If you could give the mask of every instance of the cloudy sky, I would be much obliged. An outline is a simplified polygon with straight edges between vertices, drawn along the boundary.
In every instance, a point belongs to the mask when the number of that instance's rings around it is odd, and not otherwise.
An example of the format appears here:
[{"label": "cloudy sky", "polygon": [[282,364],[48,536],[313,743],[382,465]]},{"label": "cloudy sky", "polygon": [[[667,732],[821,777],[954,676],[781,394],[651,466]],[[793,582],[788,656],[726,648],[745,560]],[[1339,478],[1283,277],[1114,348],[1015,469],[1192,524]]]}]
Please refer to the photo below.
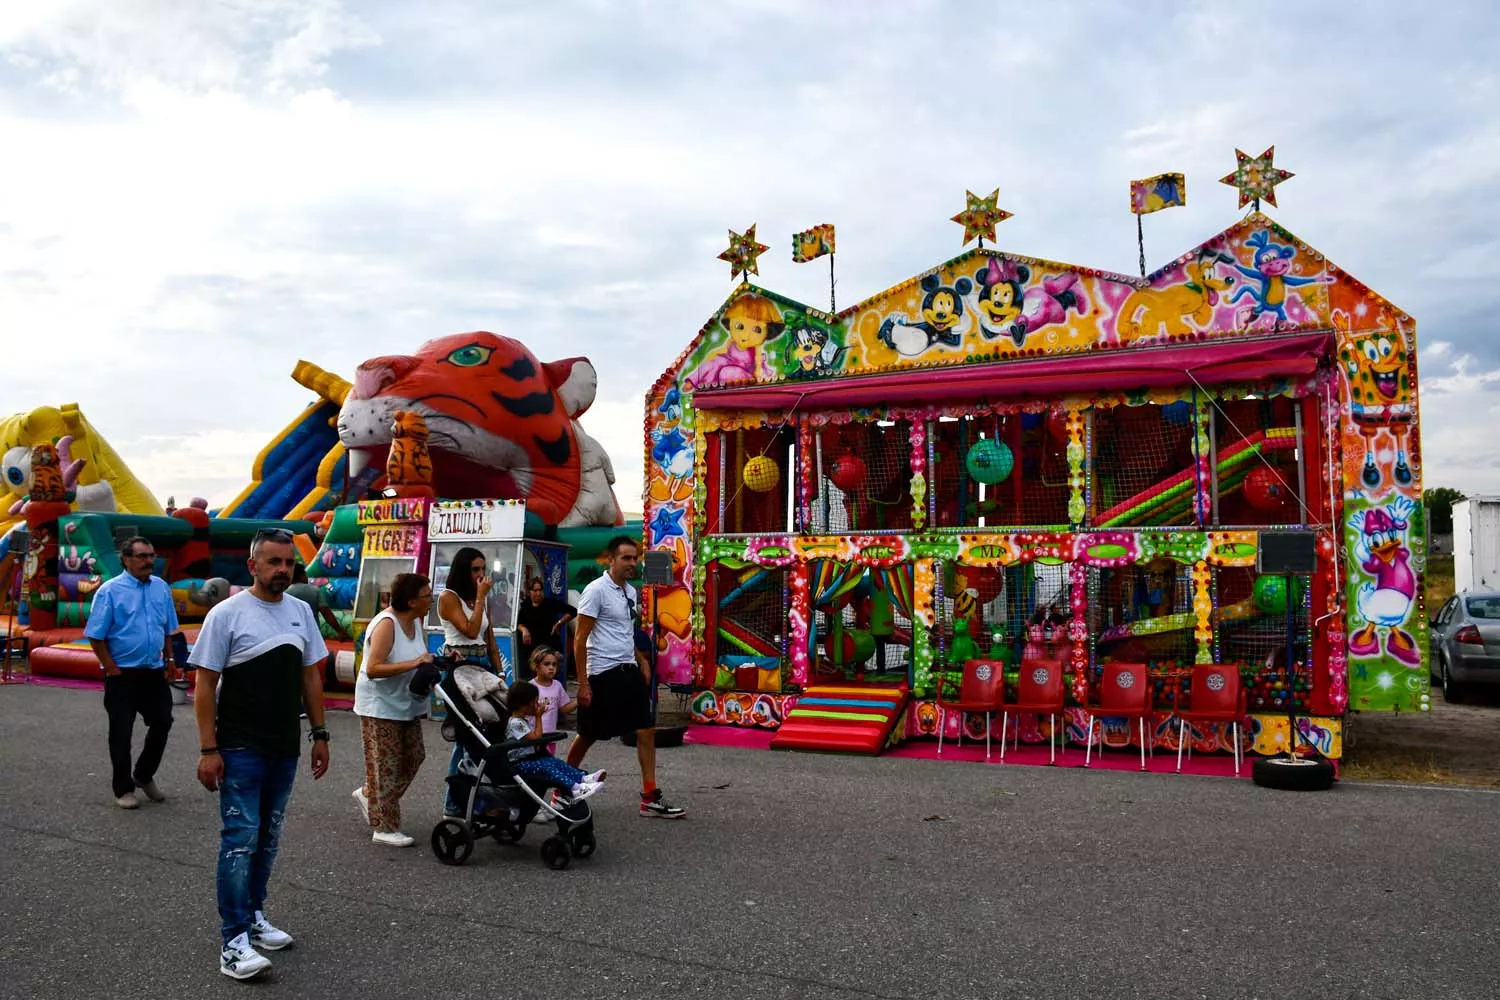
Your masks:
[{"label": "cloudy sky", "polygon": [[29,0],[0,8],[0,414],[75,401],[158,496],[230,498],[248,481],[253,456],[311,397],[288,376],[299,357],[349,376],[358,361],[460,330],[488,329],[522,339],[542,358],[588,355],[602,374],[599,398],[584,424],[613,454],[623,506],[639,510],[641,396],[733,287],[718,254],[728,228],[760,223],[763,285],[813,304],[826,302],[826,269],[789,262],[789,233],[821,221],[838,225],[839,301],[852,304],[956,254],[964,189],[1001,189],[1002,249],[1132,273],[1137,259],[1127,180],[1171,169],[1187,172],[1189,206],[1147,217],[1148,266],[1155,267],[1234,222],[1235,192],[1214,181],[1232,168],[1235,146],[1254,154],[1274,142],[1277,163],[1298,175],[1280,188],[1276,219],[1419,320],[1426,485],[1500,491],[1500,341],[1494,336],[1500,299],[1500,14],[1485,4],[1312,2],[1292,4],[719,0],[710,3],[458,0]]}]

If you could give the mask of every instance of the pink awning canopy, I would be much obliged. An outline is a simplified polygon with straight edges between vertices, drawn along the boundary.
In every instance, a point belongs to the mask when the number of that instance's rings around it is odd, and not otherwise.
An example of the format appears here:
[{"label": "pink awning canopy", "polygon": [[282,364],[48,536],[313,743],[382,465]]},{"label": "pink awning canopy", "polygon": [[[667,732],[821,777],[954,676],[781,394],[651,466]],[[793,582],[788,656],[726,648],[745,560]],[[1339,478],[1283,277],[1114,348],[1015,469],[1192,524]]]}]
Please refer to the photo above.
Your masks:
[{"label": "pink awning canopy", "polygon": [[1311,375],[1332,349],[1332,332],[1323,332],[1122,350],[1111,350],[1015,361],[910,370],[881,374],[767,385],[747,384],[697,390],[692,404],[700,409],[763,410],[852,408],[885,405],[909,405],[1020,396],[1050,396],[1104,390],[1160,389],[1192,384],[1246,383]]}]

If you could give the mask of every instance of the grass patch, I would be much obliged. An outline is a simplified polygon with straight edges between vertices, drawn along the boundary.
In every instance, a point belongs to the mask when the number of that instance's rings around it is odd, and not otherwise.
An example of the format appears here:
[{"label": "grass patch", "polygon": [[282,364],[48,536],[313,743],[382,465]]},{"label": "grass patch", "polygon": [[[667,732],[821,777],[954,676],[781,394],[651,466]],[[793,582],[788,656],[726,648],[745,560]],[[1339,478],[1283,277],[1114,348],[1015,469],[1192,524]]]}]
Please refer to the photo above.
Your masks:
[{"label": "grass patch", "polygon": [[1454,772],[1441,761],[1439,755],[1434,752],[1401,747],[1362,747],[1348,751],[1342,762],[1341,777],[1354,780],[1450,785],[1470,783],[1457,780]]},{"label": "grass patch", "polygon": [[1454,556],[1429,556],[1424,579],[1428,612],[1435,615],[1437,611],[1453,594],[1455,589],[1454,576]]},{"label": "grass patch", "polygon": [[1500,778],[1492,768],[1477,767],[1472,759],[1429,748],[1398,745],[1366,744],[1347,748],[1341,764],[1340,777],[1351,780],[1493,788],[1500,788]]}]

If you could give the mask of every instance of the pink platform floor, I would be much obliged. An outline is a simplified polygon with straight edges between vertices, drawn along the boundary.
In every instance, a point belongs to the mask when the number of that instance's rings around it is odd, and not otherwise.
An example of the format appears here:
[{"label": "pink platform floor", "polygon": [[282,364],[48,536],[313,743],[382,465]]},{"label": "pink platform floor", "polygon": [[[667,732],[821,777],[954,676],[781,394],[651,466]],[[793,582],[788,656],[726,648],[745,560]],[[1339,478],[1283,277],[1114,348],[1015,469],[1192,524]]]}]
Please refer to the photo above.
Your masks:
[{"label": "pink platform floor", "polygon": [[[690,744],[768,750],[773,733],[767,730],[733,726],[700,724],[689,727],[685,742]],[[965,740],[961,747],[945,740],[940,757],[937,740],[913,739],[883,753],[887,757],[978,763],[986,763],[984,744]],[[1200,753],[1183,759],[1182,774],[1235,778],[1233,757],[1226,753]],[[1090,769],[1140,771],[1139,751],[1133,747],[1128,749],[1111,748],[1101,752],[1096,747],[1090,762]],[[1004,766],[1049,766],[1047,744],[1023,744],[1018,749],[1007,747]],[[1147,771],[1154,773],[1176,773],[1176,751],[1158,750],[1156,754],[1147,756]],[[1085,756],[1084,747],[1070,744],[1065,751],[1058,754],[1056,766],[1083,768]],[[989,764],[1001,765],[999,743],[993,742]],[[1250,775],[1250,755],[1245,756],[1239,777],[1248,779]]]}]

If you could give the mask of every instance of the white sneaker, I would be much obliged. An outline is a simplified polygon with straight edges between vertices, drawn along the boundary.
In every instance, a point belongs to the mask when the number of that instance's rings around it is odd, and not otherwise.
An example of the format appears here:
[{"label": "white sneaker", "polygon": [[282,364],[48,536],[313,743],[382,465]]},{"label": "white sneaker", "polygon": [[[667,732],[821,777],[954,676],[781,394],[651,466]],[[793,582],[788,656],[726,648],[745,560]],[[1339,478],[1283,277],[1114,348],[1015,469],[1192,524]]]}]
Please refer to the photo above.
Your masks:
[{"label": "white sneaker", "polygon": [[402,848],[411,846],[415,843],[414,838],[399,831],[388,832],[384,831],[374,831],[371,838],[374,843],[386,846]]},{"label": "white sneaker", "polygon": [[574,786],[570,791],[570,798],[571,802],[577,802],[588,798],[597,792],[602,787],[601,783],[585,781]]},{"label": "white sneaker", "polygon": [[251,946],[248,934],[242,933],[224,945],[221,951],[220,972],[225,975],[238,980],[249,979],[270,968],[272,963]]},{"label": "white sneaker", "polygon": [[351,793],[361,811],[367,825],[369,824],[369,807],[368,800],[365,794],[363,786],[359,786]]},{"label": "white sneaker", "polygon": [[607,773],[603,768],[594,772],[586,774],[583,780],[585,782],[597,784],[601,783],[605,780]]},{"label": "white sneaker", "polygon": [[255,918],[249,933],[249,941],[254,947],[269,950],[279,950],[290,946],[295,942],[291,935],[273,926],[265,917],[262,911],[255,911]]},{"label": "white sneaker", "polygon": [[120,796],[115,799],[117,806],[123,809],[136,809],[139,805],[139,800],[133,791]]}]

